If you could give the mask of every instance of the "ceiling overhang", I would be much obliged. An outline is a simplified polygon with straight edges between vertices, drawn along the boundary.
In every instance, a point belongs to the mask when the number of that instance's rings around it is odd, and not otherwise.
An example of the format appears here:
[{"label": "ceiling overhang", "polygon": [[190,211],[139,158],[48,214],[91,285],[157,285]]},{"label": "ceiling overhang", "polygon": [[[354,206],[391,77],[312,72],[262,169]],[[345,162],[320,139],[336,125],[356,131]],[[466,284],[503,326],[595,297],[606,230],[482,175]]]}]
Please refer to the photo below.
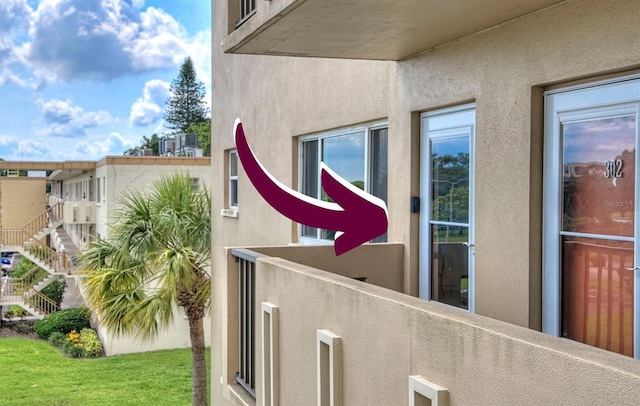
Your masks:
[{"label": "ceiling overhang", "polygon": [[[457,39],[462,38],[562,2],[561,0],[440,0],[256,0],[255,13],[227,35],[222,44],[226,53],[299,56],[379,60],[403,60]],[[239,0],[228,0],[234,4]],[[230,21],[236,18],[230,14]]]}]

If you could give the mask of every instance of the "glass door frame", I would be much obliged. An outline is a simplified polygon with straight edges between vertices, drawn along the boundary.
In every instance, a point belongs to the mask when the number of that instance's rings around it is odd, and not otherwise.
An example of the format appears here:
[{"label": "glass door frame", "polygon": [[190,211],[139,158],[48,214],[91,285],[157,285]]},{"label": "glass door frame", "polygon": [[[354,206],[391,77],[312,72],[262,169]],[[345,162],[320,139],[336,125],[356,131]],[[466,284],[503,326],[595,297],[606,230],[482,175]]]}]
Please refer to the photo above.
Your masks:
[{"label": "glass door frame", "polygon": [[[543,214],[542,331],[553,336],[561,336],[562,278],[562,257],[561,242],[563,195],[562,133],[561,128],[562,124],[567,122],[632,114],[636,114],[636,141],[635,162],[640,163],[640,75],[633,76],[545,92],[544,97],[545,107],[544,144]],[[640,359],[640,269],[634,271],[634,300],[633,304],[634,358]],[[635,172],[636,186],[634,196],[634,266],[640,265],[640,219],[638,205],[640,201],[640,165],[636,163]]]},{"label": "glass door frame", "polygon": [[[424,113],[420,115],[421,126],[420,147],[420,196],[422,203],[420,211],[419,286],[419,297],[426,300],[432,300],[431,287],[431,254],[432,198],[432,178],[431,140],[469,136],[469,188],[468,241],[467,245],[468,251],[468,312],[475,313],[475,287],[474,256],[475,252],[474,213],[474,203],[475,134],[475,115],[476,107],[474,103]],[[450,306],[464,311],[465,309],[458,307]],[[447,303],[437,302],[447,306]]]}]

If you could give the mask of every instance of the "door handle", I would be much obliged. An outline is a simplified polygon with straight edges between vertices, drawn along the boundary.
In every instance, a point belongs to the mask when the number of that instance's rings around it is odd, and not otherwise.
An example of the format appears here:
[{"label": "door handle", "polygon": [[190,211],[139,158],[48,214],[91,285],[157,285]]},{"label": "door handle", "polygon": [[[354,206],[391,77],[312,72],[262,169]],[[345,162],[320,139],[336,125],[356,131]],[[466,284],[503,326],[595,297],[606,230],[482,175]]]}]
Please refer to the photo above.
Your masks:
[{"label": "door handle", "polygon": [[467,242],[462,242],[463,246],[464,244],[465,246],[470,248],[475,246],[475,244],[472,244],[471,242],[471,244]]},{"label": "door handle", "polygon": [[636,266],[632,267],[626,267],[625,266],[626,270],[631,271],[639,270],[640,268],[639,266]]}]

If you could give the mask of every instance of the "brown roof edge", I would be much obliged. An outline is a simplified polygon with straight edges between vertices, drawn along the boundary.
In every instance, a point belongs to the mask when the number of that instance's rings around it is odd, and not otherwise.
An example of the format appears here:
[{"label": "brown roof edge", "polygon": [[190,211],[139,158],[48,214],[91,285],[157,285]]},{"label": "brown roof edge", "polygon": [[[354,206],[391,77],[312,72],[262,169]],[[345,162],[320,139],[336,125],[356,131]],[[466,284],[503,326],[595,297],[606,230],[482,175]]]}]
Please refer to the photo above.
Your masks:
[{"label": "brown roof edge", "polygon": [[97,166],[95,161],[0,161],[0,169],[13,170],[50,170],[75,169],[93,169]]}]

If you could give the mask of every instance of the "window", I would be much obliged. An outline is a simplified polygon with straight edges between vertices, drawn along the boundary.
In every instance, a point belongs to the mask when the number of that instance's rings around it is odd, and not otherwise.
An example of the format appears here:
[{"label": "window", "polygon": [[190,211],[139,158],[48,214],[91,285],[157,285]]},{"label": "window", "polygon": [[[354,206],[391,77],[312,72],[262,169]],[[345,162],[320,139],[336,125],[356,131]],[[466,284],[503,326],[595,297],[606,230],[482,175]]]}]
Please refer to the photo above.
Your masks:
[{"label": "window", "polygon": [[640,299],[639,280],[640,236],[636,201],[640,191],[640,173],[636,164],[640,115],[640,80],[638,76],[545,92],[545,197],[543,233],[544,237],[543,288],[543,332],[640,359]]},{"label": "window", "polygon": [[425,209],[421,211],[420,250],[420,297],[468,310],[474,312],[474,227],[473,214],[475,110],[475,105],[465,105],[421,114],[421,199],[425,204]]},{"label": "window", "polygon": [[[326,201],[332,201],[323,190],[320,179],[320,163],[323,162],[339,175],[349,182],[371,194],[380,198],[386,202],[387,198],[387,138],[388,129],[386,124],[379,123],[374,125],[345,129],[333,132],[305,137],[301,140],[301,181],[300,186],[301,192],[308,196]],[[332,241],[337,230],[327,230],[301,225],[300,230],[301,238]],[[386,234],[377,238],[372,242],[385,242]]]},{"label": "window", "polygon": [[228,203],[230,208],[238,209],[238,158],[237,151],[229,151],[229,166],[228,170],[229,176],[229,199]]},{"label": "window", "polygon": [[96,189],[97,201],[100,202],[101,200],[101,180],[102,179],[98,178],[95,180],[97,181],[96,185]]}]

